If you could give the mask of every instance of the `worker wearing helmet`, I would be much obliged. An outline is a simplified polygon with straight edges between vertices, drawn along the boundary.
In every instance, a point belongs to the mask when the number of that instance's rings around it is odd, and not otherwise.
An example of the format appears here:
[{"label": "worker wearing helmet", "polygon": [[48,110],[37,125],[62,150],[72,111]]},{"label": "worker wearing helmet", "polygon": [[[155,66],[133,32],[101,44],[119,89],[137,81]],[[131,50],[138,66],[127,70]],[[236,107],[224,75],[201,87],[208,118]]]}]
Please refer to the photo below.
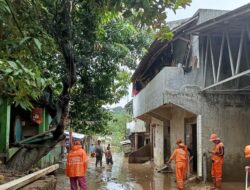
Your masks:
[{"label": "worker wearing helmet", "polygon": [[173,160],[175,160],[176,164],[176,178],[178,189],[179,190],[183,190],[184,188],[184,181],[186,170],[187,158],[188,156],[186,151],[185,150],[185,145],[183,143],[179,143],[177,148],[174,151],[172,155],[167,163],[169,163]]},{"label": "worker wearing helmet", "polygon": [[86,176],[87,166],[87,156],[85,150],[83,149],[80,141],[75,141],[74,145],[71,149],[67,157],[66,170],[66,175],[70,178],[70,182],[71,190],[77,190],[77,182],[79,185],[81,190],[87,190]]},{"label": "worker wearing helmet", "polygon": [[209,153],[211,153],[211,157],[212,163],[211,173],[213,180],[214,187],[213,189],[221,188],[222,176],[222,168],[224,160],[224,146],[220,139],[217,135],[218,134],[211,134],[210,139],[210,141],[214,143],[214,147],[213,148]]},{"label": "worker wearing helmet", "polygon": [[193,154],[191,150],[192,149],[187,148],[189,147],[183,143],[181,139],[178,139],[176,142],[177,145],[181,143],[182,143],[186,146],[184,146],[184,150],[186,151],[187,157],[187,162],[185,172],[184,179],[187,179],[189,170],[189,163],[193,158]]}]

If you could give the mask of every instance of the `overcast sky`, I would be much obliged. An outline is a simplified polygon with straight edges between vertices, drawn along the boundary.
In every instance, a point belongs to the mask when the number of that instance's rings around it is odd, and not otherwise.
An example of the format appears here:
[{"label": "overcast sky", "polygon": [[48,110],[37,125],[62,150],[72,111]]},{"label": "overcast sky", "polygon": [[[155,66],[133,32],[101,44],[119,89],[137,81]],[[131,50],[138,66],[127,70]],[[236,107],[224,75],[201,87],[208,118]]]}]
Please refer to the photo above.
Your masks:
[{"label": "overcast sky", "polygon": [[[167,20],[170,21],[177,20],[185,18],[192,17],[197,10],[201,8],[206,9],[211,9],[228,10],[232,10],[244,5],[248,3],[250,3],[250,0],[193,0],[190,6],[186,7],[186,9],[180,9],[176,11],[176,15],[173,11],[169,11]],[[120,103],[112,105],[111,107],[122,106],[123,108],[125,104],[132,98],[131,95],[131,84],[129,90],[129,95],[121,99]]]},{"label": "overcast sky", "polygon": [[192,17],[195,12],[200,8],[211,9],[231,10],[232,10],[244,5],[248,3],[250,3],[250,0],[193,0],[190,6],[186,7],[186,9],[182,9],[178,10],[177,11],[175,15],[173,11],[169,11],[167,20],[170,21],[186,18],[188,17]]}]

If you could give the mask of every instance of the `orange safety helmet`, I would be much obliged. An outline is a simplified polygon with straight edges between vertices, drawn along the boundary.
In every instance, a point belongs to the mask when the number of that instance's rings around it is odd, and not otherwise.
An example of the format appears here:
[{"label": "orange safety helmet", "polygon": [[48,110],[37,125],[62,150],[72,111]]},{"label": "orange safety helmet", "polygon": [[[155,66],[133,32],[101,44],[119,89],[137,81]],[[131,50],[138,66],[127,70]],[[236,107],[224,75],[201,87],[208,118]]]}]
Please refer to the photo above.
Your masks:
[{"label": "orange safety helmet", "polygon": [[213,133],[214,134],[211,134],[209,141],[220,140],[220,138],[218,138],[217,134]]},{"label": "orange safety helmet", "polygon": [[243,152],[245,152],[245,156],[246,158],[250,158],[250,145],[248,145],[245,147],[245,151]]},{"label": "orange safety helmet", "polygon": [[178,146],[182,148],[186,147],[185,146],[185,144],[181,143],[179,143]]},{"label": "orange safety helmet", "polygon": [[81,142],[77,140],[77,141],[74,142],[74,145],[81,145]]},{"label": "orange safety helmet", "polygon": [[177,145],[183,142],[182,141],[181,139],[180,139],[179,138],[176,142]]}]

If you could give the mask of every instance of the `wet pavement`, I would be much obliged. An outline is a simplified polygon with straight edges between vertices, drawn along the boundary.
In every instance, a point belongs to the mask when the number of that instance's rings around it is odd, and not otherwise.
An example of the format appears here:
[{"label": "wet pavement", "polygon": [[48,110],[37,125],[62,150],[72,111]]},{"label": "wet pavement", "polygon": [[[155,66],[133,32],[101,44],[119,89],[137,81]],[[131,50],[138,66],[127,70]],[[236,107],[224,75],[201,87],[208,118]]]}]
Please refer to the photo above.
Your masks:
[{"label": "wet pavement", "polygon": [[[103,157],[103,167],[98,166],[96,169],[95,164],[95,159],[91,158],[89,160],[88,172],[87,173],[88,190],[177,190],[176,186],[174,174],[163,174],[159,173],[154,169],[153,164],[149,163],[141,164],[128,164],[128,160],[124,157],[122,153],[115,153],[113,156],[114,162],[113,166],[107,166],[104,161],[105,161]],[[57,174],[58,181],[57,190],[70,190],[68,177],[62,174]],[[192,183],[194,184],[187,184],[184,190],[209,190],[211,186],[207,185],[198,184]],[[223,184],[222,190],[237,190],[244,189],[244,184],[240,183]]]}]

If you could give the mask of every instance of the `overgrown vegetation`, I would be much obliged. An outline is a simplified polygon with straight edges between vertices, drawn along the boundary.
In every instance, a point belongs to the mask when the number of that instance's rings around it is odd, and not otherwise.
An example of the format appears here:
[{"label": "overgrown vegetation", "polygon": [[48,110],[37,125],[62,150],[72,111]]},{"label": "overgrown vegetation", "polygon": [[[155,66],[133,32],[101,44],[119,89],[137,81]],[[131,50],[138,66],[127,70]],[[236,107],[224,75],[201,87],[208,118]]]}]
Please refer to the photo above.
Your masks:
[{"label": "overgrown vegetation", "polygon": [[[66,119],[68,115],[70,105],[70,115],[74,126],[90,133],[103,131],[110,117],[102,105],[115,103],[125,94],[129,79],[128,70],[135,68],[136,61],[141,58],[152,39],[152,31],[158,31],[157,37],[170,38],[171,34],[165,24],[167,8],[175,10],[180,7],[185,7],[191,0],[150,0],[146,1],[142,0],[26,0],[0,0],[0,95],[8,99],[10,103],[14,103],[28,109],[32,107],[31,101],[40,97],[46,87],[53,91],[54,101],[50,101],[50,110],[53,117],[52,123],[56,129],[53,133],[54,141],[46,142],[48,147],[53,147],[63,134]],[[38,154],[30,162],[26,161],[21,170],[29,167],[40,157],[48,152],[49,148],[35,147]],[[20,166],[18,159],[25,158],[21,155],[32,153],[26,148],[18,152],[9,166],[15,168],[17,162]]]}]

